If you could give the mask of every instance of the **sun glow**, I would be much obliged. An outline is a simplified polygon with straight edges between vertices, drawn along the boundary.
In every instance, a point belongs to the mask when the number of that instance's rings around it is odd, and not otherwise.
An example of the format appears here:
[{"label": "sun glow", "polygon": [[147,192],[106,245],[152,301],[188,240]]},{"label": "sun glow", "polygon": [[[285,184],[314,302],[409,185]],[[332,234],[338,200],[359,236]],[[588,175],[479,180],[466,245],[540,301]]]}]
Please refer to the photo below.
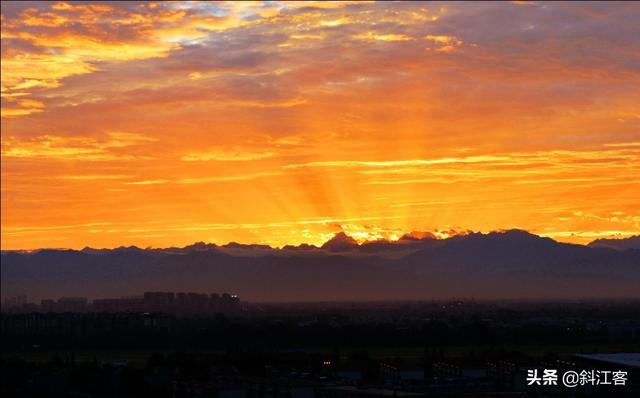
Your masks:
[{"label": "sun glow", "polygon": [[640,108],[637,53],[639,29],[624,22],[639,9],[637,4],[600,6],[597,19],[584,10],[591,5],[524,7],[511,3],[474,7],[451,3],[444,8],[431,3],[297,2],[32,3],[2,2],[2,248],[153,246],[185,245],[198,241],[320,245],[340,231],[359,241],[398,240],[406,234],[444,238],[471,231],[519,228],[559,240],[584,243],[599,237],[627,237],[640,232]]}]

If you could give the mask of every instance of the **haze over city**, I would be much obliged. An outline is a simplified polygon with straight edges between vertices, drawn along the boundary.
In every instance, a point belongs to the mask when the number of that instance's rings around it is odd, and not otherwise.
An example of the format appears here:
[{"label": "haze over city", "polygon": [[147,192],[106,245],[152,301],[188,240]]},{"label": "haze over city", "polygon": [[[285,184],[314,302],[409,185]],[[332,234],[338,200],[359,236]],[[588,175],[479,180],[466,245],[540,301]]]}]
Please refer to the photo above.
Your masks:
[{"label": "haze over city", "polygon": [[628,238],[640,231],[640,122],[639,29],[640,9],[637,2],[551,3],[517,1],[496,3],[244,2],[99,2],[2,2],[2,249],[183,246],[199,241],[221,244],[231,241],[279,246],[304,243],[320,245],[341,231],[358,240],[396,239],[412,231],[430,231],[445,239],[453,231],[491,231],[518,228],[563,242],[587,243],[598,238]]}]

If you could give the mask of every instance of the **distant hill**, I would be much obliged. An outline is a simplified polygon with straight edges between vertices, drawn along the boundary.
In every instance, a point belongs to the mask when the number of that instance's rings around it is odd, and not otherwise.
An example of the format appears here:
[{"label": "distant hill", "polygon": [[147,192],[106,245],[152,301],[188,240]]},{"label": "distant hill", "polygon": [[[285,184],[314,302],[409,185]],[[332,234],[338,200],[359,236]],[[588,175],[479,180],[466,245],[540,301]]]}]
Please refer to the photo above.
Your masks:
[{"label": "distant hill", "polygon": [[343,232],[341,232],[336,234],[329,240],[322,245],[321,248],[329,251],[336,252],[341,252],[353,250],[357,248],[358,244],[356,240]]},{"label": "distant hill", "polygon": [[432,236],[410,237],[393,242],[377,241],[360,244],[345,234],[339,234],[320,247],[308,245],[292,246],[276,249],[261,245],[230,244],[222,246],[200,243],[182,248],[150,249],[123,247],[115,249],[43,250],[32,252],[3,251],[1,259],[2,297],[8,297],[26,294],[30,299],[57,298],[62,296],[111,297],[139,294],[146,290],[225,292],[237,293],[245,300],[258,301],[390,300],[460,297],[493,298],[550,298],[639,297],[640,265],[640,249],[619,250],[594,244],[587,246],[561,243],[518,230],[485,234],[471,233],[440,240]]},{"label": "distant hill", "polygon": [[588,244],[591,247],[601,247],[610,248],[618,250],[636,249],[640,251],[640,235],[636,235],[631,237],[618,239],[598,239],[593,241]]}]

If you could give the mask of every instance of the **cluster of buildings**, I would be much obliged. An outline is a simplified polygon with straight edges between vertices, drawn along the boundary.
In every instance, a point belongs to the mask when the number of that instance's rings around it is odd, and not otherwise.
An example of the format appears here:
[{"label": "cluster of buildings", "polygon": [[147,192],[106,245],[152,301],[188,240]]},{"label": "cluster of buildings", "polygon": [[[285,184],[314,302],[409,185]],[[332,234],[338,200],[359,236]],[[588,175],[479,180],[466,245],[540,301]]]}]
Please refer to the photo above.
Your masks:
[{"label": "cluster of buildings", "polygon": [[216,293],[208,294],[189,292],[180,292],[176,293],[172,292],[145,292],[142,297],[107,299],[97,299],[93,301],[93,311],[102,312],[163,312],[175,314],[202,314],[231,313],[240,309],[240,300],[238,296],[227,293],[220,294]]},{"label": "cluster of buildings", "polygon": [[41,300],[40,305],[27,302],[26,297],[6,299],[1,311],[8,313],[25,313],[29,312],[40,313],[69,313],[106,312],[110,313],[125,312],[160,312],[178,315],[213,314],[218,313],[232,313],[240,310],[240,300],[238,296],[227,293],[220,294],[216,293],[209,294],[190,292],[146,292],[141,296],[117,298],[96,299],[91,302],[86,297],[64,297],[57,300],[47,299]]},{"label": "cluster of buildings", "polygon": [[[117,341],[124,335],[140,339],[142,334],[146,340],[161,333],[169,333],[175,324],[176,318],[170,314],[160,313],[125,312],[87,312],[83,313],[73,312],[58,313],[54,312],[32,312],[30,313],[16,313],[0,316],[0,325],[3,337],[21,337],[36,338],[46,343],[54,339],[62,337],[81,338],[96,337],[104,340],[107,335],[110,341]],[[39,344],[32,347],[38,350]]]}]

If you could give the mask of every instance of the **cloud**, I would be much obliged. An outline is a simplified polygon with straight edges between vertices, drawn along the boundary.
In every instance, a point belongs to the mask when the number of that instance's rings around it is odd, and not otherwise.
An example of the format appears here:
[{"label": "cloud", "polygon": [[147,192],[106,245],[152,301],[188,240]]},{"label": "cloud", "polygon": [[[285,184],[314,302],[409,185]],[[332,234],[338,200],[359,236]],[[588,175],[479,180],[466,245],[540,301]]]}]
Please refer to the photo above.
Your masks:
[{"label": "cloud", "polygon": [[439,46],[434,50],[442,52],[451,52],[456,50],[456,49],[464,44],[463,41],[453,36],[443,35],[435,35],[429,34],[423,38],[430,41]]},{"label": "cloud", "polygon": [[354,39],[361,40],[390,42],[405,41],[413,40],[413,38],[409,36],[403,34],[399,34],[389,33],[383,34],[371,32],[360,34],[353,36]]},{"label": "cloud", "polygon": [[181,160],[190,162],[197,161],[247,161],[263,159],[272,157],[276,154],[273,152],[255,152],[245,151],[239,148],[233,149],[214,149],[204,152],[189,153],[182,156]]},{"label": "cloud", "polygon": [[386,167],[409,166],[419,166],[456,163],[476,163],[506,160],[510,158],[504,157],[480,155],[482,156],[474,156],[455,158],[451,157],[447,158],[431,159],[389,160],[391,161],[324,161],[285,165],[285,168],[318,167]]},{"label": "cloud", "polygon": [[130,185],[155,185],[168,183],[169,181],[165,179],[156,179],[152,180],[144,180],[136,181],[126,182],[123,184]]},{"label": "cloud", "polygon": [[[40,8],[26,8],[12,18],[3,16],[2,33],[2,44],[12,42],[12,48],[2,53],[2,91],[14,93],[29,89],[42,89],[59,87],[63,79],[73,76],[94,73],[102,70],[105,64],[166,57],[169,53],[197,40],[207,38],[210,32],[222,31],[254,22],[232,12],[222,16],[215,16],[189,8],[185,9],[168,4],[155,7],[143,4],[133,9],[122,4],[107,5],[95,4],[51,3]],[[16,109],[3,111],[3,115],[13,117],[30,113]],[[31,47],[33,51],[20,51],[21,48]]]},{"label": "cloud", "polygon": [[2,156],[9,158],[42,158],[64,160],[77,160],[100,161],[135,158],[134,155],[115,152],[116,149],[132,147],[157,140],[138,134],[121,132],[108,132],[103,139],[92,137],[72,137],[48,135],[38,136],[28,139],[18,139],[12,136],[3,141]]},{"label": "cloud", "polygon": [[184,178],[175,182],[182,184],[198,184],[218,182],[246,181],[264,177],[268,177],[281,175],[281,172],[260,172],[256,173],[244,174],[236,175],[216,176],[206,177]]}]

